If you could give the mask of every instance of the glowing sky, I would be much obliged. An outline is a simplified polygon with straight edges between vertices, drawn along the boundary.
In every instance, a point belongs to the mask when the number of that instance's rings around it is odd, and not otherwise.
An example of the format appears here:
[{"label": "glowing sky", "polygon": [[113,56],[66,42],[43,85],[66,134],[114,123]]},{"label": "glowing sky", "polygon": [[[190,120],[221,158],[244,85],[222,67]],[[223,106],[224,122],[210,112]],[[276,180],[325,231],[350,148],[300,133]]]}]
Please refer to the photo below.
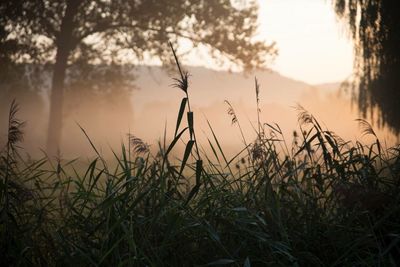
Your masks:
[{"label": "glowing sky", "polygon": [[344,33],[342,25],[336,20],[335,15],[329,0],[259,0],[260,10],[259,18],[260,26],[260,38],[267,40],[271,40],[276,41],[279,51],[279,55],[271,67],[282,74],[286,76],[307,82],[311,84],[334,82],[341,81],[348,77],[352,71],[353,57],[353,47],[351,42]]},{"label": "glowing sky", "polygon": [[[264,40],[269,44],[274,40],[280,53],[270,67],[285,76],[312,84],[318,84],[335,82],[341,82],[350,77],[353,67],[353,44],[344,31],[344,25],[337,20],[330,0],[259,0],[259,32],[255,39]],[[181,47],[188,55],[185,63],[189,65],[203,66],[215,69],[228,69],[216,65],[205,49],[193,50],[189,41],[182,39]],[[162,62],[151,61],[158,65]]]}]

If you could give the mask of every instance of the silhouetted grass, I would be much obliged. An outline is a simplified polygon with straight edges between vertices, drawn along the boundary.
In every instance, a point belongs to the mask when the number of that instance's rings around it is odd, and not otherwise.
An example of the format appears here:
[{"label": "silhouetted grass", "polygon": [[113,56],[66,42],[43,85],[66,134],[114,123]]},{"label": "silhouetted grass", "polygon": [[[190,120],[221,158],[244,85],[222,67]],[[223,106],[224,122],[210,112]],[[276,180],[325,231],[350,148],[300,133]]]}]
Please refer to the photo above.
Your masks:
[{"label": "silhouetted grass", "polygon": [[[293,139],[289,144],[284,138],[279,126],[260,122],[259,116],[255,128],[257,139],[251,142],[243,137],[244,149],[233,158],[227,158],[211,126],[209,145],[213,155],[202,154],[196,141],[194,114],[190,107],[188,74],[183,71],[174,52],[180,76],[174,81],[184,94],[178,114],[174,137],[170,144],[161,144],[158,155],[150,155],[147,144],[130,134],[128,146],[122,145],[120,153],[114,153],[118,166],[111,170],[90,141],[97,156],[82,173],[73,168],[73,162],[52,161],[48,159],[25,161],[17,155],[17,146],[22,137],[21,124],[16,118],[17,106],[13,103],[10,114],[9,141],[1,155],[0,172],[0,191],[1,209],[0,224],[1,260],[4,265],[21,266],[199,266],[229,265],[234,266],[386,266],[399,264],[400,219],[399,200],[400,166],[399,147],[384,148],[378,139],[370,145],[344,141],[333,133],[324,129],[312,115],[299,106],[299,131],[293,133]],[[176,165],[168,159],[178,140],[184,140],[186,147],[180,163]],[[360,121],[365,134],[375,135],[370,125],[364,121]],[[232,123],[240,125],[233,108],[228,102]],[[256,80],[256,100],[258,114],[259,88]]]}]

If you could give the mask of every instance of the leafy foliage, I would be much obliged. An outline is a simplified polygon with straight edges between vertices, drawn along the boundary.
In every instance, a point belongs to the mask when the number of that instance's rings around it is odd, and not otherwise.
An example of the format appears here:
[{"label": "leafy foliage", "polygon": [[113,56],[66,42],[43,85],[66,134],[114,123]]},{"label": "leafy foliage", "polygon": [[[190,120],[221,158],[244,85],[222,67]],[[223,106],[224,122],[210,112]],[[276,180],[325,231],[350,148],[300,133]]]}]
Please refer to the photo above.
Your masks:
[{"label": "leafy foliage", "polygon": [[[257,67],[263,65],[266,56],[273,51],[273,46],[268,46],[261,42],[253,42],[250,38],[254,35],[257,28],[257,4],[253,1],[246,1],[240,4],[233,4],[230,0],[207,1],[194,0],[190,1],[177,0],[171,1],[88,1],[62,0],[56,1],[38,0],[1,2],[0,9],[2,16],[1,23],[4,33],[4,40],[14,43],[11,47],[16,50],[13,60],[37,60],[41,62],[54,61],[56,47],[64,47],[72,52],[71,63],[76,62],[99,63],[121,62],[130,53],[135,59],[142,59],[147,55],[159,57],[163,62],[170,62],[168,43],[171,39],[175,44],[179,38],[185,38],[192,42],[194,46],[205,44],[212,50],[214,55],[218,58],[217,53],[221,53],[233,62],[247,68]],[[25,46],[27,50],[17,49],[17,45]],[[24,59],[25,54],[28,58]]]},{"label": "leafy foliage", "polygon": [[400,97],[400,82],[398,74],[400,70],[400,55],[398,47],[400,46],[400,20],[399,16],[400,8],[397,1],[391,0],[380,1],[376,0],[367,1],[349,0],[333,0],[336,13],[342,20],[347,27],[354,42],[356,59],[355,66],[355,70],[359,77],[357,86],[358,92],[357,100],[363,114],[365,116],[368,110],[372,111],[375,107],[379,109],[380,124],[387,124],[392,127],[395,132],[399,134],[400,126],[400,110],[398,107],[398,100]]}]

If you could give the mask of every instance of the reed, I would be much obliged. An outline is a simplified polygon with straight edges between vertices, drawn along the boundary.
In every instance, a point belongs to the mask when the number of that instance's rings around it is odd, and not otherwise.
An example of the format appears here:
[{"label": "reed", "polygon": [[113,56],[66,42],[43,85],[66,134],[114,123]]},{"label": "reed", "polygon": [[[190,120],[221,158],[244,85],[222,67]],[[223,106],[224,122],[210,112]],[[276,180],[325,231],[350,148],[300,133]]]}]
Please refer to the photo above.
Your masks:
[{"label": "reed", "polygon": [[[11,108],[8,145],[1,154],[0,171],[0,195],[1,205],[0,220],[1,256],[3,264],[10,266],[110,266],[215,266],[219,265],[240,266],[387,266],[399,264],[400,219],[399,202],[400,164],[399,147],[384,148],[378,139],[370,145],[345,141],[321,126],[314,116],[299,106],[299,130],[293,133],[293,141],[286,141],[279,126],[263,122],[257,116],[256,141],[243,139],[244,149],[232,158],[225,156],[220,141],[210,125],[211,135],[208,140],[213,156],[202,153],[196,138],[195,115],[190,106],[189,74],[183,70],[171,45],[179,76],[173,81],[183,94],[172,142],[161,144],[158,155],[152,155],[141,139],[130,134],[128,145],[122,145],[120,153],[115,152],[116,167],[112,170],[89,139],[97,156],[83,172],[74,168],[74,162],[54,161],[46,158],[29,162],[18,156],[17,144],[22,137],[21,123],[16,119],[17,109],[14,103]],[[170,154],[180,139],[187,145],[178,165],[170,160]],[[233,107],[229,103],[229,114],[242,132]],[[365,134],[375,135],[370,125],[361,120]],[[256,80],[256,108],[259,115],[259,86]]]}]

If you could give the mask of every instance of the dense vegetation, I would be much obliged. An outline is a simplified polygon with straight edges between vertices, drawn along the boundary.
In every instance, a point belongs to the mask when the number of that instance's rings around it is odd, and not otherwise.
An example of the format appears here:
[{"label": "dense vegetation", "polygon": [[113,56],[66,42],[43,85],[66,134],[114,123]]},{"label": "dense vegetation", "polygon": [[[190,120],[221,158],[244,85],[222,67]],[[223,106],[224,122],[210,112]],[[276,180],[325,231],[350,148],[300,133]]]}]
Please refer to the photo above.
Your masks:
[{"label": "dense vegetation", "polygon": [[[400,164],[399,147],[385,148],[378,139],[369,145],[344,141],[333,133],[322,128],[311,114],[299,107],[299,132],[294,132],[291,144],[285,141],[280,126],[259,122],[254,128],[258,135],[254,142],[243,141],[246,147],[232,159],[226,157],[210,125],[211,137],[208,142],[213,154],[205,155],[196,141],[194,115],[190,108],[188,74],[182,71],[176,58],[180,76],[175,82],[185,95],[179,110],[175,134],[172,143],[160,143],[159,154],[152,156],[145,143],[135,136],[130,136],[128,144],[115,156],[118,166],[112,169],[92,145],[97,158],[88,164],[85,171],[74,168],[74,162],[53,161],[49,159],[27,160],[18,156],[18,143],[22,137],[22,124],[17,118],[18,106],[13,104],[10,111],[8,143],[1,155],[0,170],[0,200],[1,205],[0,228],[0,250],[3,264],[11,266],[83,265],[92,266],[181,266],[204,265],[260,266],[265,265],[298,266],[388,266],[398,264],[400,248],[400,229],[399,192]],[[186,149],[179,163],[175,164],[170,154],[178,140],[186,140]],[[376,137],[371,127],[364,121],[360,121],[365,133]],[[241,129],[234,110],[231,106],[228,112],[235,124]],[[259,88],[256,80],[257,111],[259,100]],[[187,115],[186,126],[181,127]]]}]

